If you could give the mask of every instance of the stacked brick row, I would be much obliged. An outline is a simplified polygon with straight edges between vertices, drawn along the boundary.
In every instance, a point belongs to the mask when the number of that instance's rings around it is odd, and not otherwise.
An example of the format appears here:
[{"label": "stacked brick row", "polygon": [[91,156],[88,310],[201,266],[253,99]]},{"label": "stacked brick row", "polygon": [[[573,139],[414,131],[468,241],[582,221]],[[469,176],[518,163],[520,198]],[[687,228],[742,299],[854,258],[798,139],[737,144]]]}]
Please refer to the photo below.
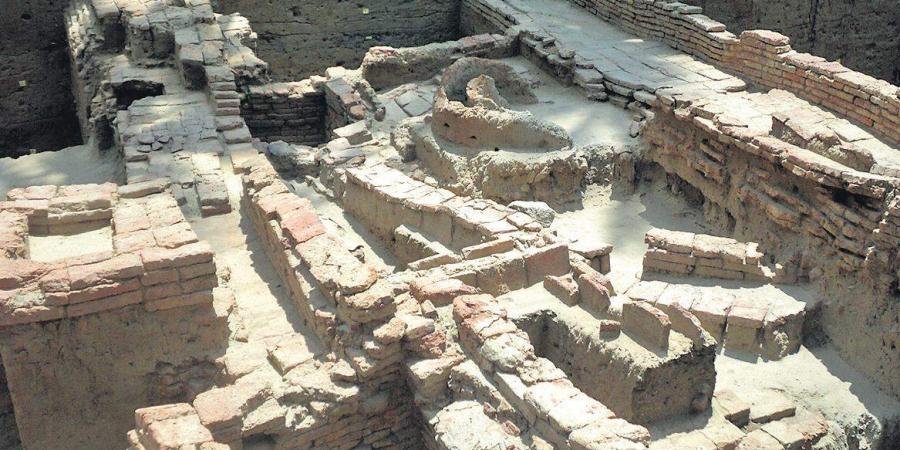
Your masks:
[{"label": "stacked brick row", "polygon": [[119,45],[124,45],[122,36],[117,44],[115,35],[103,36],[110,33],[98,33],[97,30],[113,30],[113,27],[102,25],[89,0],[73,0],[65,11],[63,19],[65,23],[69,53],[69,61],[71,69],[72,90],[76,106],[75,110],[81,127],[82,136],[98,136],[98,145],[102,148],[108,148],[111,144],[102,133],[97,132],[101,124],[110,121],[106,116],[93,121],[89,120],[93,114],[94,110],[103,106],[91,102],[102,84],[99,58],[93,56],[100,51],[119,51]]},{"label": "stacked brick row", "polygon": [[527,239],[542,227],[530,216],[492,201],[459,196],[447,190],[433,187],[409,177],[397,170],[384,166],[372,166],[346,169],[346,184],[336,186],[336,195],[341,198],[345,208],[369,226],[375,234],[386,240],[390,240],[394,229],[402,224],[420,230],[451,248],[461,248],[496,239],[505,235]]},{"label": "stacked brick row", "polygon": [[893,143],[900,143],[900,94],[897,87],[889,83],[849,69],[836,62],[829,62],[822,58],[792,50],[787,37],[774,32],[763,30],[744,31],[739,38],[725,30],[724,25],[701,14],[701,8],[676,2],[604,0],[572,0],[577,4],[608,21],[638,35],[659,39],[673,47],[712,62],[718,63],[767,87],[787,89],[809,101],[833,109],[862,125],[873,128]]},{"label": "stacked brick row", "polygon": [[[650,157],[701,190],[705,197],[721,207],[732,210],[731,198],[738,197],[744,205],[751,205],[783,229],[802,233],[833,249],[841,267],[851,272],[861,269],[870,255],[868,250],[884,211],[886,198],[893,189],[892,178],[856,171],[815,153],[745,127],[730,125],[715,108],[685,102],[676,107],[676,98],[661,96],[662,103],[654,126],[645,129],[645,135],[654,146]],[[731,170],[729,164],[740,165],[739,161],[749,158],[753,163],[737,171]],[[772,172],[771,164],[782,167],[782,171]]]},{"label": "stacked brick row", "polygon": [[[10,326],[78,317],[140,304],[149,312],[212,302],[212,290],[218,284],[212,250],[196,236],[184,219],[174,199],[169,194],[155,194],[129,199],[119,198],[115,185],[43,186],[9,191],[11,201],[0,202],[0,218],[11,225],[12,233],[5,232],[3,255],[8,257],[0,260],[0,325]],[[52,233],[98,223],[112,224],[114,251],[94,253],[52,262],[31,261],[22,244],[30,232]]]},{"label": "stacked brick row", "polygon": [[[307,323],[321,339],[346,359],[349,381],[356,382],[363,398],[373,397],[382,400],[371,408],[348,408],[353,413],[343,417],[337,413],[311,429],[288,430],[283,442],[287,449],[320,445],[335,446],[359,442],[397,445],[401,448],[415,447],[418,438],[409,419],[410,405],[402,385],[397,384],[401,361],[403,356],[396,329],[389,323],[397,308],[395,299],[403,297],[404,286],[389,279],[383,279],[370,265],[356,259],[340,238],[327,231],[309,201],[290,193],[269,162],[262,157],[249,162],[244,178],[245,208],[263,239],[266,251]],[[351,335],[342,334],[349,328],[356,331]],[[336,436],[341,437],[341,443],[330,442]]]},{"label": "stacked brick row", "polygon": [[516,326],[489,294],[459,296],[453,302],[453,316],[459,330],[459,340],[462,348],[491,378],[510,403],[525,415],[529,423],[539,435],[559,449],[580,448],[593,448],[597,446],[619,446],[631,448],[643,448],[649,444],[650,436],[646,429],[617,417],[610,409],[575,387],[569,379],[549,361],[537,357],[528,335]]},{"label": "stacked brick row", "polygon": [[[893,143],[900,143],[900,94],[897,86],[848,69],[837,62],[829,62],[821,58],[791,50],[787,37],[774,32],[763,30],[744,31],[739,38],[726,30],[724,25],[701,14],[702,8],[681,3],[650,0],[627,1],[621,0],[571,0],[576,4],[609,22],[640,36],[654,38],[682,51],[720,65],[767,87],[788,89],[810,102],[830,108],[864,126],[872,128]],[[541,37],[532,37],[526,31],[522,54],[540,56],[533,59],[552,73],[557,73],[563,81],[572,81],[572,76],[565,62],[571,54],[554,52],[554,44]],[[496,22],[508,30],[515,22],[516,13],[499,2],[488,0],[466,0],[463,6],[491,16],[510,18]],[[602,90],[588,90],[588,94],[603,99]],[[620,87],[635,91],[645,87],[624,85]],[[575,56],[575,67],[591,69],[589,63],[580,67]]]},{"label": "stacked brick row", "polygon": [[547,277],[561,277],[571,270],[568,259],[568,247],[564,244],[553,244],[529,248],[523,251],[517,250],[459,262],[452,262],[439,267],[419,272],[419,276],[429,279],[455,278],[492,295],[500,296],[512,291],[543,283]]},{"label": "stacked brick row", "polygon": [[565,84],[569,84],[573,82],[576,65],[576,56],[573,51],[559,48],[552,37],[539,32],[525,31],[520,37],[520,53],[542,69],[553,75]]},{"label": "stacked brick row", "polygon": [[764,255],[757,251],[758,243],[742,243],[730,238],[659,229],[652,229],[645,234],[645,242],[650,246],[643,259],[643,271],[648,271],[716,278],[768,282],[774,279],[775,275],[769,268],[761,264]]},{"label": "stacked brick row", "polygon": [[790,47],[789,38],[774,32],[762,30],[741,32],[739,45],[734,46],[725,63],[740,73],[765,86],[789,90],[809,101],[832,109],[866,127],[874,129],[894,144],[900,143],[900,88],[889,83],[849,69],[837,62],[830,62],[820,57],[795,51]]},{"label": "stacked brick row", "polygon": [[674,329],[686,310],[696,317],[704,330],[717,340],[724,341],[725,348],[762,355],[771,359],[779,359],[796,351],[802,343],[802,330],[805,313],[804,304],[785,296],[759,295],[754,292],[735,290],[725,290],[713,287],[698,288],[692,285],[669,283],[658,281],[640,281],[625,292],[626,296],[637,302],[646,302],[668,315]]},{"label": "stacked brick row", "polygon": [[570,0],[608,22],[615,24],[628,31],[643,37],[648,37],[664,42],[672,47],[712,61],[721,61],[727,51],[727,45],[733,41],[734,35],[726,31],[724,25],[701,14],[703,9],[678,2],[664,2],[648,0],[640,0],[628,2],[619,0]]},{"label": "stacked brick row", "polygon": [[323,88],[325,95],[325,103],[327,107],[325,115],[326,129],[333,130],[364,119],[368,108],[359,91],[353,86],[343,77],[335,77],[325,82]]},{"label": "stacked brick row", "polygon": [[241,114],[255,138],[268,142],[283,141],[296,144],[317,145],[327,141],[325,124],[326,108],[324,93],[320,90],[315,89],[309,79],[299,82],[266,84],[246,87],[243,100],[240,102]]}]

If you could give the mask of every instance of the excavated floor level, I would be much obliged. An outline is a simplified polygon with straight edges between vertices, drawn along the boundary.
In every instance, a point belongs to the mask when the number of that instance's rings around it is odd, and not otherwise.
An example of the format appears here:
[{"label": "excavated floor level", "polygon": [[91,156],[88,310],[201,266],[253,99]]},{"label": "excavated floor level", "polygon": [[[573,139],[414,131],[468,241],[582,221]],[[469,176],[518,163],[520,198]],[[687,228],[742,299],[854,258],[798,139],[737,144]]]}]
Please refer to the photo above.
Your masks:
[{"label": "excavated floor level", "polygon": [[894,449],[900,441],[899,291],[900,267],[900,88],[793,48],[786,36],[762,29],[733,34],[694,5],[664,1],[584,0],[482,0],[386,2],[211,2],[207,0],[72,0],[63,6],[72,91],[85,145],[0,161],[0,435],[1,448],[255,449],[817,449]]}]

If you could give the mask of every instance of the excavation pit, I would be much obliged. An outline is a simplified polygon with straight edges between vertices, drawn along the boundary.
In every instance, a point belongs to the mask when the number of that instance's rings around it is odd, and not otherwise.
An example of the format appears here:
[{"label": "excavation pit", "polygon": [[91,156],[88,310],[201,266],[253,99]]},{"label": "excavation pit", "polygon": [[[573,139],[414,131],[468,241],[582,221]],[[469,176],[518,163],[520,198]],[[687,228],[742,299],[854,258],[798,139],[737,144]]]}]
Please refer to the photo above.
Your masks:
[{"label": "excavation pit", "polygon": [[[47,73],[47,83],[71,77],[72,102],[86,145],[0,162],[0,379],[0,448],[405,449],[594,449],[768,448],[891,449],[900,429],[895,324],[900,231],[898,87],[796,49],[785,35],[761,29],[734,34],[698,7],[676,2],[473,0],[346,3],[322,1],[251,2],[70,0],[61,6],[71,70]],[[33,79],[16,52],[11,64],[0,63],[0,90],[13,86],[12,102],[32,93]],[[44,28],[32,4],[9,16]],[[47,89],[46,103],[62,103]],[[21,138],[6,148],[31,145]]]}]

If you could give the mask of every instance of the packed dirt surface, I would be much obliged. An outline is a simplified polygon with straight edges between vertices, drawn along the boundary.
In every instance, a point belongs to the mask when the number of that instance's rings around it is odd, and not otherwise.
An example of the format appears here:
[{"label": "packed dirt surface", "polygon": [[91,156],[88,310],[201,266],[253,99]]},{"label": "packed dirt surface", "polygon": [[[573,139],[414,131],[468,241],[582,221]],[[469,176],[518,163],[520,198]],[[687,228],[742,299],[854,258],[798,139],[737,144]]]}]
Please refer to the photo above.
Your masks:
[{"label": "packed dirt surface", "polygon": [[11,188],[41,185],[58,185],[120,182],[124,174],[120,159],[112,154],[102,153],[90,144],[63,149],[55,152],[45,152],[28,155],[17,158],[0,158],[0,192],[4,197]]}]

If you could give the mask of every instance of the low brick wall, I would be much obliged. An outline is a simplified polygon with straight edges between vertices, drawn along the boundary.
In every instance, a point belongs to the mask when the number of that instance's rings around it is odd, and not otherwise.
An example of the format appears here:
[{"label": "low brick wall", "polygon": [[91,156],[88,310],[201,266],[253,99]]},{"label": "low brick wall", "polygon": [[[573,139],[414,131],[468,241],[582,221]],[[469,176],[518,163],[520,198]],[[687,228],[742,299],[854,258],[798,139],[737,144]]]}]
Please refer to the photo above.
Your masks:
[{"label": "low brick wall", "polygon": [[[142,303],[149,312],[212,302],[212,290],[218,284],[212,250],[206,242],[201,242],[185,220],[174,198],[159,184],[148,193],[133,188],[119,188],[113,184],[71,186],[43,186],[11,190],[8,194],[10,201],[0,203],[0,228],[4,229],[0,263],[0,326],[10,326],[72,318]],[[30,261],[25,242],[29,232],[60,233],[78,226],[108,223],[112,228],[113,251],[96,253],[49,262]],[[121,193],[136,198],[122,198]]]},{"label": "low brick wall", "polygon": [[702,14],[702,8],[675,2],[607,0],[570,0],[592,13],[635,34],[660,40],[677,49],[717,64],[766,87],[788,89],[806,100],[832,109],[862,125],[874,129],[895,145],[900,143],[900,98],[897,87],[889,83],[849,69],[836,62],[792,50],[788,36],[765,30],[750,30],[742,32],[739,37],[727,31],[724,25]]},{"label": "low brick wall", "polygon": [[[677,2],[606,0],[569,0],[595,15],[633,34],[662,41],[672,47],[714,64],[721,69],[730,71],[769,88],[787,89],[809,102],[831,108],[860,125],[871,128],[892,144],[900,144],[900,93],[897,86],[851,70],[838,63],[793,50],[787,37],[768,30],[750,30],[742,32],[739,37],[727,31],[725,25],[702,14],[702,8]],[[573,81],[576,68],[575,54],[544,42],[538,31],[524,26],[521,52],[564,82]],[[491,0],[464,0],[463,17],[470,11],[476,12],[488,23],[506,32],[519,24],[517,13],[505,4]],[[636,90],[634,86],[620,85],[607,78],[604,84],[617,84],[623,92]],[[652,91],[647,99],[633,98],[646,105],[652,103]],[[624,107],[630,99],[625,95],[619,105]],[[578,69],[591,69],[582,65]]]},{"label": "low brick wall", "polygon": [[816,56],[791,50],[788,37],[774,32],[762,30],[741,32],[739,42],[732,45],[724,65],[766,87],[786,89],[811,102],[834,110],[860,125],[873,129],[892,144],[900,144],[900,88],[889,83],[849,69],[837,62],[831,62]]},{"label": "low brick wall", "polygon": [[763,254],[757,251],[758,243],[742,243],[730,238],[658,229],[652,229],[645,235],[645,242],[650,246],[643,259],[644,272],[658,272],[705,277],[766,282],[774,280],[776,273],[762,264]]},{"label": "low brick wall", "polygon": [[654,281],[640,281],[625,292],[625,296],[633,300],[647,303],[667,313],[672,319],[673,329],[679,326],[676,318],[684,316],[683,311],[687,311],[697,319],[704,330],[730,350],[736,350],[773,359],[779,359],[798,350],[802,342],[803,326],[806,313],[805,304],[776,291],[763,294],[751,290],[731,289],[726,290],[715,287],[696,287],[692,285]]},{"label": "low brick wall", "polygon": [[[337,446],[352,442],[389,440],[402,448],[415,448],[418,441],[417,431],[409,420],[410,402],[398,374],[403,354],[400,345],[381,331],[396,309],[394,299],[404,291],[405,287],[381,276],[371,266],[356,259],[338,237],[327,231],[309,201],[290,192],[269,162],[261,156],[248,163],[244,177],[244,210],[248,212],[257,231],[263,239],[266,252],[289,291],[304,320],[323,342],[345,361],[359,390],[359,399],[388,397],[379,408],[350,407],[351,414],[346,417],[337,414],[331,420],[308,429],[280,430],[279,448],[296,448],[323,444]],[[347,335],[346,326],[355,329],[354,336]],[[335,442],[335,436],[344,436]]]},{"label": "low brick wall", "polygon": [[346,168],[346,185],[335,186],[344,207],[362,221],[380,238],[389,240],[395,228],[400,225],[407,225],[423,231],[451,249],[459,249],[495,239],[504,235],[517,236],[532,235],[542,228],[532,217],[492,201],[459,196],[447,190],[433,187],[413,179],[398,171],[385,166]]},{"label": "low brick wall", "polygon": [[308,79],[300,82],[284,83],[274,83],[248,87],[240,104],[241,114],[254,137],[267,142],[283,141],[291,143],[316,146],[327,141],[326,122],[326,106],[324,92],[314,88]]},{"label": "low brick wall", "polygon": [[493,296],[481,294],[458,296],[453,303],[453,317],[458,327],[460,346],[491,377],[513,406],[524,413],[541,436],[560,448],[591,448],[597,444],[597,435],[605,435],[604,444],[633,448],[642,448],[649,444],[650,436],[646,429],[622,419],[601,403],[579,389],[549,361],[538,358],[528,334],[518,328],[495,303]]}]

